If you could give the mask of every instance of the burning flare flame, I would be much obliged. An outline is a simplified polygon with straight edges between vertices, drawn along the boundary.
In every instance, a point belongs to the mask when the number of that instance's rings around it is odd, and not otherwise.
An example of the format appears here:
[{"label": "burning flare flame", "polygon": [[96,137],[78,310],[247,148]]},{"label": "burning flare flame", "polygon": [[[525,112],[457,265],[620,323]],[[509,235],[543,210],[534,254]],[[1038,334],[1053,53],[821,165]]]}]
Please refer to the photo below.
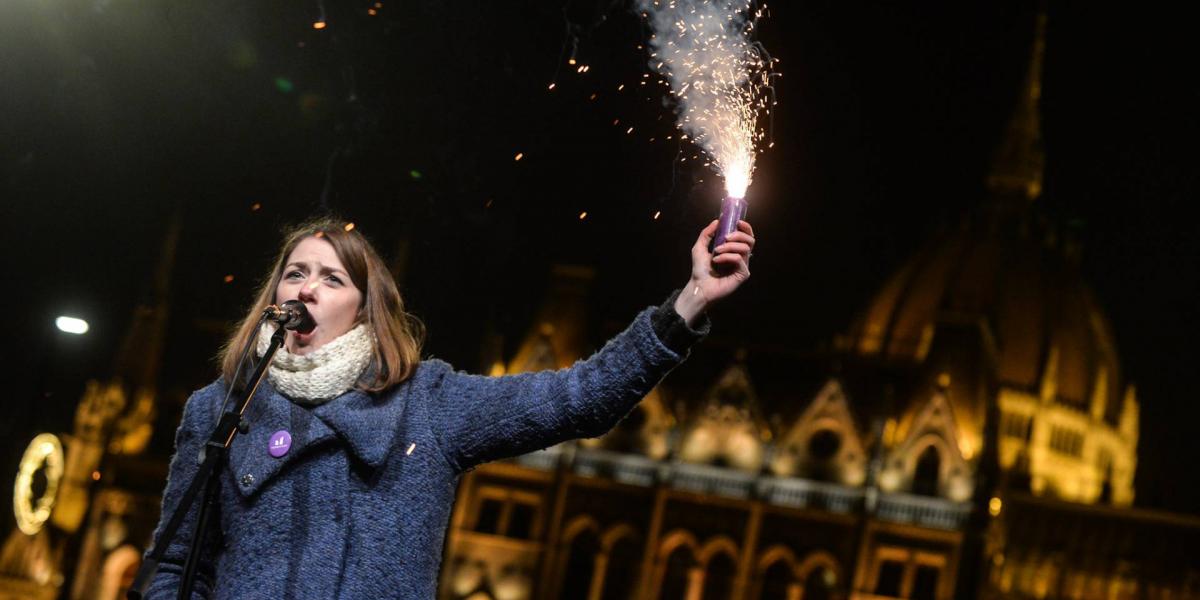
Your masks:
[{"label": "burning flare flame", "polygon": [[707,155],[725,180],[728,197],[743,198],[751,181],[755,163],[756,146],[764,137],[758,123],[760,114],[770,111],[766,91],[770,89],[771,61],[759,44],[750,41],[750,35],[765,7],[756,9],[753,0],[638,0],[639,8],[655,30],[650,39],[651,67],[668,81],[678,106],[678,125]]}]

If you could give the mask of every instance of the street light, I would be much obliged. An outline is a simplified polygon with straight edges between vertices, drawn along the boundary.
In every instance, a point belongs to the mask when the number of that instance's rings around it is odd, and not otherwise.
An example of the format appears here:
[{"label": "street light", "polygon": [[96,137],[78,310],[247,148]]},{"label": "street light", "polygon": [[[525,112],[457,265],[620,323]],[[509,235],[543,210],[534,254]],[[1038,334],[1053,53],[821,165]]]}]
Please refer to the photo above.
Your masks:
[{"label": "street light", "polygon": [[66,316],[60,316],[56,318],[55,323],[58,329],[64,332],[77,335],[81,335],[85,333],[89,330],[89,325],[85,320],[78,318]]}]

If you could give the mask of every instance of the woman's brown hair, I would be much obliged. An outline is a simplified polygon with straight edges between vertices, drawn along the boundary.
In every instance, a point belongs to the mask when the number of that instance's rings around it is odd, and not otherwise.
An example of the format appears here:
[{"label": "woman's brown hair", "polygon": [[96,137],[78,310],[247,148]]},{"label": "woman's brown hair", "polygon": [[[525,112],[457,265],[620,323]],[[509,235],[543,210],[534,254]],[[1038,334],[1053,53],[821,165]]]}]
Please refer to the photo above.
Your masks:
[{"label": "woman's brown hair", "polygon": [[304,223],[288,231],[280,253],[266,276],[250,309],[235,332],[222,349],[221,357],[222,373],[227,384],[233,382],[241,351],[256,332],[263,310],[274,302],[277,287],[288,257],[300,242],[311,237],[323,239],[331,244],[354,284],[364,294],[358,322],[365,322],[374,334],[375,342],[372,361],[357,387],[362,391],[376,392],[388,389],[408,379],[419,364],[423,327],[417,319],[405,311],[402,298],[392,275],[378,254],[364,236],[351,226],[329,218],[321,218]]}]

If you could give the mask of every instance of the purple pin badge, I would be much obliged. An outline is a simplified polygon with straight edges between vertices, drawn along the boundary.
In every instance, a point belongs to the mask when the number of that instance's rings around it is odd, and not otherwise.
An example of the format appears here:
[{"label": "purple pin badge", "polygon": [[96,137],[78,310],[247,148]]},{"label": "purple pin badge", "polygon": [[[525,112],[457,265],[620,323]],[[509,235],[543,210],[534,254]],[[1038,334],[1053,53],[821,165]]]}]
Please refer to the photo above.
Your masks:
[{"label": "purple pin badge", "polygon": [[284,429],[273,433],[269,440],[269,452],[272,457],[279,458],[283,456],[289,451],[292,441],[290,433]]}]

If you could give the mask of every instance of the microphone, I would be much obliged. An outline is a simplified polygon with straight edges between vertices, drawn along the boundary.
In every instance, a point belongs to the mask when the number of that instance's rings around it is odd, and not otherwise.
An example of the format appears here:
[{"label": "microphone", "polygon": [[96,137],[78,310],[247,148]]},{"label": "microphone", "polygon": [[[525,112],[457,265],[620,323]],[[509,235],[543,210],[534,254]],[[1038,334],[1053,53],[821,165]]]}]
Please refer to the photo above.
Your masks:
[{"label": "microphone", "polygon": [[309,333],[315,328],[316,324],[303,302],[296,300],[289,300],[279,306],[269,305],[264,311],[264,319],[277,323],[285,329],[296,331],[300,333]]}]

